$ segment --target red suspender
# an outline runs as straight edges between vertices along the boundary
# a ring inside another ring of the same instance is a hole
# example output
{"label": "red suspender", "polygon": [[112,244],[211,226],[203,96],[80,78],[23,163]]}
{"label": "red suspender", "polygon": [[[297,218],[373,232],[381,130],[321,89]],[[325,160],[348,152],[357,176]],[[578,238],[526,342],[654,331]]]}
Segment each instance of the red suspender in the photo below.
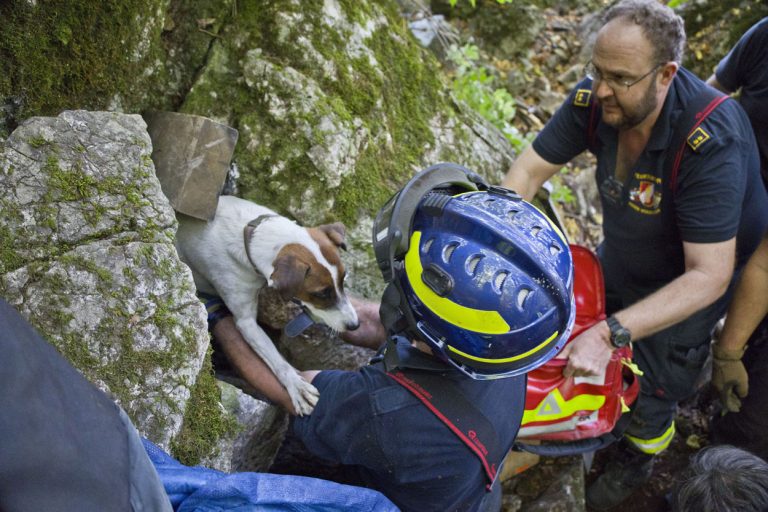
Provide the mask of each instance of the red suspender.
{"label": "red suspender", "polygon": [[675,156],[670,175],[670,187],[673,192],[676,190],[677,182],[677,176],[679,168],[685,148],[687,140],[699,126],[708,116],[713,110],[730,96],[725,95],[719,95],[710,101],[710,103],[702,110],[696,113],[695,116],[696,121],[687,134],[686,138],[682,142]]}

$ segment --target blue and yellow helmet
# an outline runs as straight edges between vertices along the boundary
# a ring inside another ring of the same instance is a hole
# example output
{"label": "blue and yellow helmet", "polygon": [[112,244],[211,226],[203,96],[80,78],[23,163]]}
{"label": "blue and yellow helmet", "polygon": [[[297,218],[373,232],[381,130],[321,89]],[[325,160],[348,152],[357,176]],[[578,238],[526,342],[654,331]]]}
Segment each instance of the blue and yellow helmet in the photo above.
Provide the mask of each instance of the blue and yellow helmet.
{"label": "blue and yellow helmet", "polygon": [[575,314],[573,299],[573,266],[568,243],[558,228],[541,212],[512,191],[487,185],[479,176],[456,164],[442,163],[418,173],[378,212],[373,229],[374,252],[388,286],[382,301],[381,317],[390,333],[414,336],[428,343],[436,355],[474,379],[504,378],[523,374],[543,364],[560,351],[569,337]]}

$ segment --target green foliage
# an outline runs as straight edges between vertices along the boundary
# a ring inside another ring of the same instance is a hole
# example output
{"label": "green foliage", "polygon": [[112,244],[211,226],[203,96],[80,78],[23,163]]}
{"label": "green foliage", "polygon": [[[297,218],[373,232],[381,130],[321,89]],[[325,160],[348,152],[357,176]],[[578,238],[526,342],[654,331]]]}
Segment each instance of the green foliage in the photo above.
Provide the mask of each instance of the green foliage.
{"label": "green foliage", "polygon": [[710,75],[719,61],[751,26],[762,18],[768,15],[768,3],[764,0],[676,0],[669,3],[684,20],[688,43],[683,62],[685,67],[704,78]]}
{"label": "green foliage", "polygon": [[479,50],[477,46],[469,44],[461,47],[452,45],[448,52],[448,58],[456,67],[453,83],[453,90],[457,98],[463,101],[500,130],[518,152],[528,144],[533,135],[525,136],[512,124],[516,111],[516,100],[506,89],[496,86],[497,78],[493,75],[488,73],[487,69],[478,63],[479,57]]}
{"label": "green foliage", "polygon": [[552,191],[550,195],[551,199],[560,203],[573,204],[576,199],[571,189],[564,181],[562,177],[570,172],[567,167],[564,167],[549,180],[553,187]]}

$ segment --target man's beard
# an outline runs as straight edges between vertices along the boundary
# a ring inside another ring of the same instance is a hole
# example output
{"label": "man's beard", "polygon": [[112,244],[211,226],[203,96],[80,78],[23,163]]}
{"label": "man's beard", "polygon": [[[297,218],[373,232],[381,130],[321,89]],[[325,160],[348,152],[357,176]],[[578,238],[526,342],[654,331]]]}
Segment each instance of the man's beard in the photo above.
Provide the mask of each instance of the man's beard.
{"label": "man's beard", "polygon": [[629,110],[617,101],[616,103],[622,114],[621,118],[612,122],[607,120],[603,116],[603,121],[610,126],[618,130],[630,129],[640,124],[652,112],[656,109],[658,103],[656,95],[657,89],[655,80],[653,80],[643,97],[634,109]]}

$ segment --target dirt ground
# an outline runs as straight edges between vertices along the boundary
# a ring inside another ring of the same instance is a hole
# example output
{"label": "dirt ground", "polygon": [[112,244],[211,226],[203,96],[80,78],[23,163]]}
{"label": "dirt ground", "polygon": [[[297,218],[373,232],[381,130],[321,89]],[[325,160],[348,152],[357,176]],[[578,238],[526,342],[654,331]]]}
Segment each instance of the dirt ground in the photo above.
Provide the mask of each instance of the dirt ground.
{"label": "dirt ground", "polygon": [[[621,505],[613,510],[624,512],[669,512],[666,497],[673,490],[676,480],[687,468],[690,457],[700,449],[708,445],[709,419],[716,409],[716,402],[707,385],[703,385],[698,393],[690,399],[680,404],[676,421],[677,434],[668,449],[661,453],[656,461],[652,478],[649,483],[637,491]],[[522,501],[518,510],[524,511],[540,500],[541,496],[559,474],[575,462],[573,458],[543,458],[540,462],[517,477],[519,481],[515,487],[515,493]],[[615,454],[618,449],[613,445],[596,454],[590,470],[586,476],[587,485],[597,477],[605,465]]]}
{"label": "dirt ground", "polygon": [[[664,496],[672,491],[677,479],[687,469],[689,458],[702,448],[708,445],[709,419],[716,409],[714,398],[709,387],[705,386],[696,396],[680,405],[675,422],[677,433],[669,448],[660,454],[654,468],[653,476],[648,485],[635,492],[620,508],[623,512],[665,512],[669,510]],[[594,479],[603,463],[608,460],[610,453],[601,454],[587,477],[588,483]]]}

